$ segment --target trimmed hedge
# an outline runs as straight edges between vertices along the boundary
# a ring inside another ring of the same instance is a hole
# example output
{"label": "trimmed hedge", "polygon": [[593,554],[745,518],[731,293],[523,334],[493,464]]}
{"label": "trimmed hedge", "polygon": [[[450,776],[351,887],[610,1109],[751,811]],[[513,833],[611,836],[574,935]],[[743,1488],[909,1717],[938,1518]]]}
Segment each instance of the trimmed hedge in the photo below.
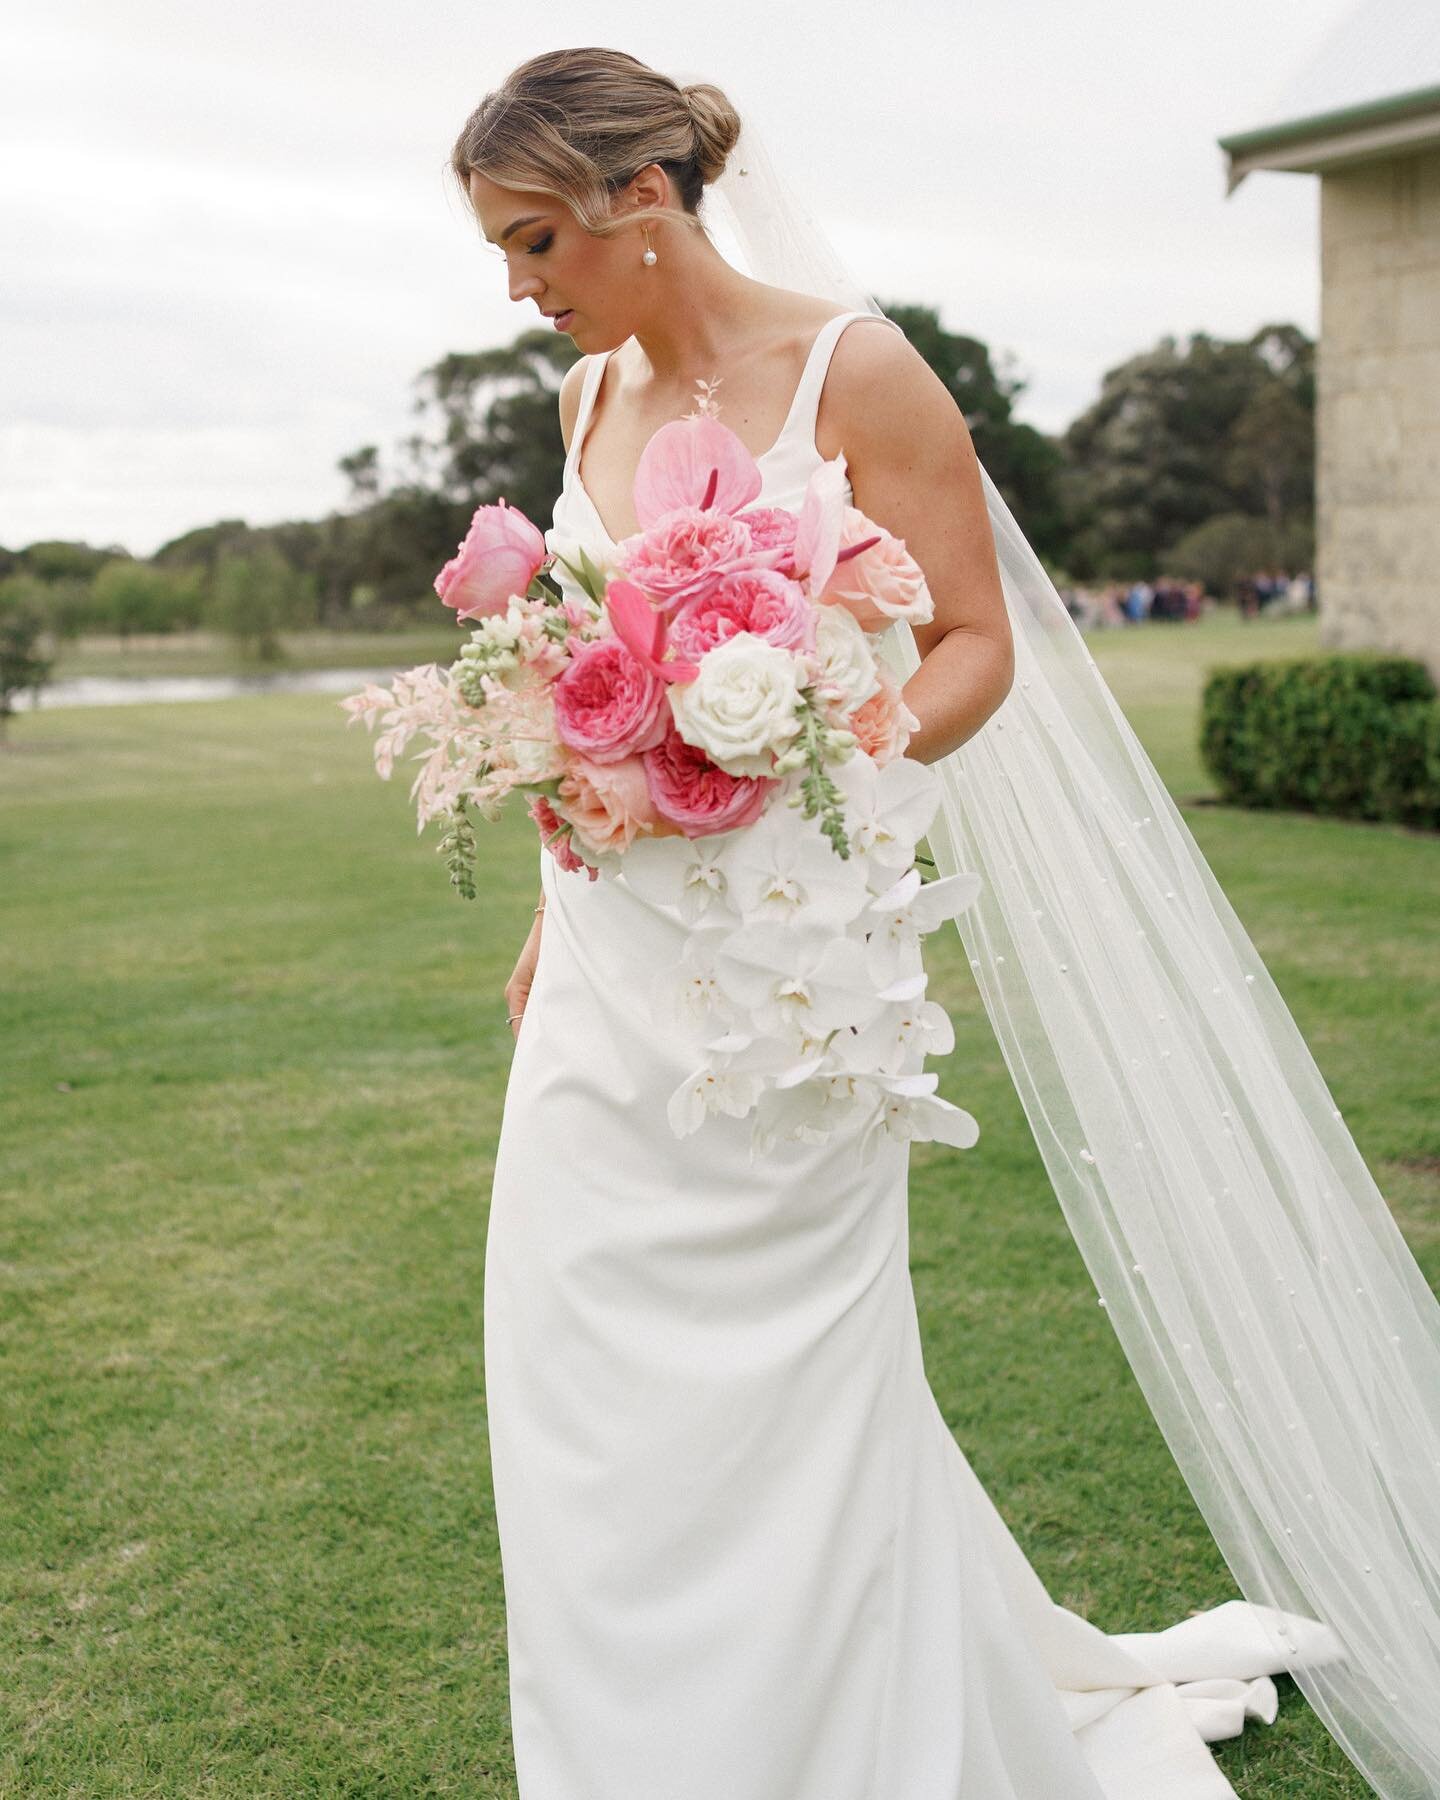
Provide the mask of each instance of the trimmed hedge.
{"label": "trimmed hedge", "polygon": [[1200,748],[1203,760],[1227,802],[1257,808],[1288,808],[1440,829],[1440,699],[1425,666],[1414,659],[1375,655],[1334,654],[1300,660],[1215,669],[1209,673],[1203,693]]}

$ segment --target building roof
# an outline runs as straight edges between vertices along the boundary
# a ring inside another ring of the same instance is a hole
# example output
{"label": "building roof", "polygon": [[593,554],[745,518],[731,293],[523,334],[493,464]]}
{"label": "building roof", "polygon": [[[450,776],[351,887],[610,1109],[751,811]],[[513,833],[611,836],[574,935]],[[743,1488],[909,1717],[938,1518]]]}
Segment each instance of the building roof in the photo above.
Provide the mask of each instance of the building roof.
{"label": "building roof", "polygon": [[1255,123],[1218,140],[1227,158],[1227,193],[1256,168],[1316,172],[1335,166],[1440,143],[1440,4],[1435,0],[1359,0],[1275,93]]}

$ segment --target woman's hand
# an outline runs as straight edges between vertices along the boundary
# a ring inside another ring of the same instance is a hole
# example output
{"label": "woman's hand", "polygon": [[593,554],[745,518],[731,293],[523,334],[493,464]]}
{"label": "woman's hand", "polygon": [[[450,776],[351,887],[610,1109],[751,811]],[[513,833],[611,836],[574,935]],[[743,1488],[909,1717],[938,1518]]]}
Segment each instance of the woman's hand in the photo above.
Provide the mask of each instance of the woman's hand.
{"label": "woman's hand", "polygon": [[518,1038],[520,1024],[529,995],[539,954],[544,908],[543,904],[536,910],[531,930],[528,934],[514,969],[504,988],[504,992],[513,1038]]}

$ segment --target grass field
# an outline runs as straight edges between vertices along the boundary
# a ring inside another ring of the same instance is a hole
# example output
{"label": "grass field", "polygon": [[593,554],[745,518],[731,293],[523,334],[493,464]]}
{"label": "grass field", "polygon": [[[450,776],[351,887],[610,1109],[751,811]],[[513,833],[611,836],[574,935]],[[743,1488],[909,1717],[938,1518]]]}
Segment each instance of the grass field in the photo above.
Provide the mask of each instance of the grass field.
{"label": "grass field", "polygon": [[[383,785],[332,697],[270,696],[206,704],[57,711],[16,720],[0,764],[0,1111],[4,1196],[0,1265],[5,1443],[0,1595],[8,1657],[0,1715],[0,1796],[285,1797],[514,1796],[507,1726],[502,1591],[487,1469],[480,1312],[487,1192],[511,1046],[501,988],[529,922],[536,883],[534,834],[518,817],[487,832],[480,901],[453,899],[429,834],[417,840],[402,775]],[[981,1144],[963,1155],[921,1146],[913,1157],[912,1262],[930,1377],[944,1415],[1055,1597],[1110,1630],[1154,1628],[1235,1591],[1138,1393],[1050,1191],[953,934],[928,953],[959,1038],[941,1085],[982,1119]],[[1440,1142],[1433,1115],[1440,970],[1428,913],[1440,864],[1435,840],[1388,827],[1236,813],[1210,805],[1194,749],[1196,694],[1208,663],[1312,649],[1312,623],[1146,627],[1091,642],[1288,1001],[1432,1284],[1440,1284]],[[1360,1798],[1369,1792],[1286,1679],[1279,1721],[1216,1749],[1245,1800]]]}

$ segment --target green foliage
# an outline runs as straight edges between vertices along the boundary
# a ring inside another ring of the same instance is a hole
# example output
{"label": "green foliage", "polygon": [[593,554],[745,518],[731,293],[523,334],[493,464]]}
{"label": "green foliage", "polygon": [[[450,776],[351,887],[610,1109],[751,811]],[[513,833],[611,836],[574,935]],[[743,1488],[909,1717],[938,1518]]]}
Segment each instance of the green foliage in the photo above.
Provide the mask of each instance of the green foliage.
{"label": "green foliage", "polygon": [[933,307],[886,301],[882,306],[945,386],[964,417],[978,457],[1041,559],[1063,556],[1069,540],[1061,487],[1064,457],[1059,443],[1013,417],[1014,404],[1028,385],[1008,368],[997,371],[988,346],[972,336],[947,330]]}
{"label": "green foliage", "polygon": [[113,632],[123,640],[137,633],[159,634],[194,628],[200,621],[203,603],[201,582],[195,573],[174,572],[145,561],[117,557],[103,565],[92,582],[87,622],[96,630]]}
{"label": "green foliage", "polygon": [[1240,515],[1268,522],[1271,534],[1262,563],[1277,563],[1284,553],[1281,536],[1294,521],[1313,521],[1314,407],[1314,344],[1293,325],[1268,325],[1243,342],[1228,342],[1195,332],[1182,352],[1173,336],[1106,373],[1099,399],[1070,425],[1063,439],[1068,465],[1063,485],[1073,539],[1067,565],[1077,578],[1131,578],[1172,572],[1170,550],[1216,515]]}
{"label": "green foliage", "polygon": [[1227,802],[1259,808],[1291,808],[1431,828],[1440,827],[1440,700],[1425,665],[1408,658],[1339,654],[1284,662],[1215,669],[1208,678],[1202,702],[1201,754]]}
{"label": "green foliage", "polygon": [[0,581],[0,737],[4,734],[9,717],[13,714],[15,696],[24,691],[37,692],[49,677],[54,660],[41,654],[40,646],[47,629],[48,617],[43,584],[36,577],[22,573],[9,575]]}
{"label": "green foliage", "polygon": [[1314,567],[1314,516],[1292,517],[1277,529],[1268,519],[1239,512],[1219,513],[1183,535],[1164,553],[1167,572],[1183,579],[1200,581],[1208,593],[1223,595],[1233,592],[1241,577],[1263,567],[1297,571]]}
{"label": "green foliage", "polygon": [[84,582],[90,581],[109,558],[119,552],[113,548],[98,548],[79,542],[46,540],[34,543],[15,553],[15,562],[20,570],[48,583],[69,579]]}
{"label": "green foliage", "polygon": [[272,545],[265,545],[245,556],[222,552],[211,581],[207,605],[209,621],[235,639],[243,657],[262,662],[277,662],[283,654],[279,633],[285,627],[301,628],[314,623],[316,607],[315,576],[295,570]]}

